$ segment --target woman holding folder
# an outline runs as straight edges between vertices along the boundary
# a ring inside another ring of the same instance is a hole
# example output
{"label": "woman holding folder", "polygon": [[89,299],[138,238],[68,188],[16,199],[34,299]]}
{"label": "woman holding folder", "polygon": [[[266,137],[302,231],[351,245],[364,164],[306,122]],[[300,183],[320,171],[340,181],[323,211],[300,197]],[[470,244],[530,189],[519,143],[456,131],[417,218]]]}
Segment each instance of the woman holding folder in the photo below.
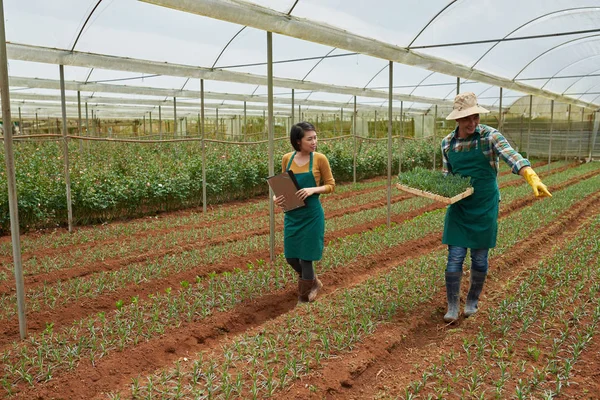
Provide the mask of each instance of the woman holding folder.
{"label": "woman holding folder", "polygon": [[[321,259],[324,245],[325,222],[323,209],[319,199],[319,195],[333,192],[335,183],[327,157],[315,151],[317,146],[317,135],[314,126],[307,122],[299,122],[292,127],[290,133],[290,142],[295,151],[285,154],[282,160],[282,172],[291,170],[294,174],[300,189],[296,192],[296,196],[305,201],[306,206],[286,212],[284,218],[284,252],[286,260],[299,275],[298,290],[298,297],[299,303],[310,302],[314,301],[322,285],[315,272],[313,262]],[[275,204],[283,208],[285,204],[285,196],[273,197]]]}

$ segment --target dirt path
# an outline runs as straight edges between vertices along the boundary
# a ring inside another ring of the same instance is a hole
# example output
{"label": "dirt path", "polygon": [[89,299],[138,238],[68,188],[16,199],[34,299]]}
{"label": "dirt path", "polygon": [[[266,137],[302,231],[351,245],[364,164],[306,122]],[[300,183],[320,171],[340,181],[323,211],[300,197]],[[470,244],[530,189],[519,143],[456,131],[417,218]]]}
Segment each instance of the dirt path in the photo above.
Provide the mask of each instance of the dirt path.
{"label": "dirt path", "polygon": [[[446,300],[443,288],[439,287],[434,298],[409,314],[400,314],[379,329],[354,351],[327,362],[322,370],[303,379],[277,397],[281,399],[305,399],[309,398],[352,399],[375,398],[381,390],[389,396],[403,396],[405,388],[414,380],[418,380],[427,366],[439,362],[440,354],[447,354],[453,349],[459,352],[463,337],[476,335],[482,325],[486,323],[485,317],[467,319],[461,319],[458,324],[448,325],[443,322]],[[505,283],[532,268],[557,245],[565,242],[574,236],[589,216],[600,214],[600,193],[597,192],[578,202],[555,222],[532,233],[527,240],[518,243],[505,255],[490,258],[490,274],[481,300],[484,306],[498,303],[506,294]],[[467,288],[462,284],[462,297],[464,301]],[[311,386],[319,388],[316,394],[309,390]],[[590,377],[599,375],[592,373]]]}

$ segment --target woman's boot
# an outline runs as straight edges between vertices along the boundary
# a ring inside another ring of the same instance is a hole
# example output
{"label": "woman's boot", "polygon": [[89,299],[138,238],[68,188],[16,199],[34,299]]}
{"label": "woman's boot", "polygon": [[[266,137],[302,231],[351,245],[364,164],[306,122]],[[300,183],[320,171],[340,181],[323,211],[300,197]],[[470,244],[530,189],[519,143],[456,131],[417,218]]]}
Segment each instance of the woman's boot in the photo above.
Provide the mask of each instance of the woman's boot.
{"label": "woman's boot", "polygon": [[447,296],[448,310],[444,317],[444,321],[448,323],[454,322],[458,319],[459,315],[460,304],[460,287],[462,272],[446,272],[445,275],[446,288]]}
{"label": "woman's boot", "polygon": [[478,302],[487,274],[486,272],[482,272],[471,269],[471,283],[469,291],[467,297],[464,312],[465,317],[469,317],[477,312],[477,306]]}
{"label": "woman's boot", "polygon": [[316,299],[318,292],[322,289],[323,285],[321,281],[315,275],[315,279],[313,281],[310,292],[308,296],[308,302],[312,302]]}
{"label": "woman's boot", "polygon": [[305,303],[309,302],[309,295],[312,289],[315,280],[313,280],[299,279],[298,284],[298,303]]}

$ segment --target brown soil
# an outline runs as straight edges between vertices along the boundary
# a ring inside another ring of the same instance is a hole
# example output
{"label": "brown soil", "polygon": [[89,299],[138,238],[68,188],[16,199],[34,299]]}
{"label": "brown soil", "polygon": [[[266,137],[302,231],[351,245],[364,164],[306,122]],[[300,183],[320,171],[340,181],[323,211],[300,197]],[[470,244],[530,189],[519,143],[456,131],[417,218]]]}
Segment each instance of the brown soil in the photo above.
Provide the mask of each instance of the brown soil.
{"label": "brown soil", "polygon": [[[414,380],[418,380],[427,366],[439,363],[440,356],[453,350],[460,352],[463,337],[475,336],[480,328],[491,329],[484,315],[461,320],[456,324],[450,325],[443,322],[446,301],[444,289],[439,286],[433,299],[419,307],[410,314],[399,314],[389,323],[382,326],[376,333],[360,344],[356,350],[323,364],[324,368],[302,380],[282,393],[276,398],[289,399],[325,398],[330,399],[355,399],[374,398],[381,391],[391,398],[404,395],[404,389]],[[557,221],[530,234],[527,239],[515,245],[507,255],[490,258],[490,274],[481,300],[484,305],[496,304],[507,295],[504,283],[535,267],[544,256],[550,254],[553,247],[570,239],[586,221],[586,217],[600,213],[600,193],[594,193],[576,204]],[[577,364],[581,371],[586,370],[584,382],[598,377],[598,368],[592,372],[591,367],[600,365],[598,355],[585,350],[591,360],[586,364],[585,357]],[[463,283],[463,300],[466,295],[466,287]],[[456,369],[460,368],[460,361],[455,361]],[[310,386],[318,388],[316,393],[310,390]],[[596,352],[598,348],[598,341],[596,336]]]}

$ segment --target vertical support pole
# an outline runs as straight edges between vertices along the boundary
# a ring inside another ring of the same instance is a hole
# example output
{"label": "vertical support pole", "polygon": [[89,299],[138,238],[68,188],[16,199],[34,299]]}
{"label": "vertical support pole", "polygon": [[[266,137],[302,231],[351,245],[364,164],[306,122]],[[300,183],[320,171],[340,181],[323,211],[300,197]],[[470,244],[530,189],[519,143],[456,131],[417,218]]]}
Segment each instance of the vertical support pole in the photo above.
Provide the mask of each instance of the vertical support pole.
{"label": "vertical support pole", "polygon": [[68,147],[67,136],[67,124],[66,107],[65,94],[64,71],[64,65],[59,65],[60,81],[61,100],[62,118],[62,134],[63,138],[62,143],[66,189],[66,196],[68,216],[68,231],[72,232],[73,228],[72,213],[71,188],[70,180]]}
{"label": "vertical support pole", "polygon": [[88,109],[88,104],[86,101],[85,106],[85,122],[86,132],[86,136],[89,136],[89,126]]}
{"label": "vertical support pole", "polygon": [[523,114],[521,114],[520,119],[520,131],[519,144],[517,150],[519,152],[523,151]]}
{"label": "vertical support pole", "polygon": [[27,331],[25,307],[25,296],[19,226],[18,207],[13,146],[13,126],[11,118],[9,85],[7,59],[5,28],[5,22],[3,4],[3,0],[0,0],[0,95],[1,101],[4,132],[4,141],[5,159],[8,193],[12,246],[18,310],[19,330],[21,339],[25,339],[27,335]]}
{"label": "vertical support pole", "polygon": [[457,77],[456,91],[456,95],[458,95],[460,92],[460,77]]}
{"label": "vertical support pole", "polygon": [[402,166],[403,156],[402,158],[403,148],[404,129],[403,120],[403,101],[401,101],[400,106],[400,139],[401,137],[399,152],[399,175],[402,171]]}
{"label": "vertical support pole", "polygon": [[566,138],[565,143],[565,161],[567,161],[568,157],[569,142],[571,131],[571,104],[569,104],[568,107],[568,126]]}
{"label": "vertical support pole", "polygon": [[432,169],[435,170],[436,168],[436,164],[437,144],[436,138],[437,130],[437,123],[438,107],[439,106],[435,105],[434,112],[434,117],[433,138],[433,165]]}
{"label": "vertical support pole", "polygon": [[503,126],[503,110],[502,106],[503,100],[503,89],[504,88],[500,87],[499,107],[498,129],[500,131],[502,130]]}
{"label": "vertical support pole", "polygon": [[243,135],[247,135],[247,106],[246,101],[244,101],[244,105],[243,128]]}
{"label": "vertical support pole", "polygon": [[584,126],[584,114],[585,110],[583,106],[581,109],[581,118],[580,137],[578,153],[578,160],[581,160],[581,154],[583,138]]}
{"label": "vertical support pole", "polygon": [[[77,94],[78,114],[78,135],[82,137],[82,118],[81,103],[81,99],[80,92],[78,89]],[[83,142],[80,138],[79,141],[79,147],[80,153],[83,153]]]}
{"label": "vertical support pole", "polygon": [[527,152],[527,158],[531,158],[530,148],[531,138],[531,134],[532,114],[532,103],[533,95],[529,95],[529,112],[528,127],[528,131]]}
{"label": "vertical support pole", "polygon": [[174,106],[174,137],[178,136],[177,135],[178,130],[177,129],[177,110],[176,97],[173,98]]}
{"label": "vertical support pole", "polygon": [[19,122],[19,131],[22,136],[24,133],[23,123],[22,120],[21,107],[18,108]]}
{"label": "vertical support pole", "polygon": [[203,213],[207,213],[207,201],[206,168],[206,157],[205,134],[205,115],[204,92],[204,80],[202,79],[200,80],[201,108],[201,116],[200,120],[201,138],[202,160],[202,195]]}
{"label": "vertical support pole", "polygon": [[36,132],[38,135],[39,133],[39,125],[38,114],[36,111],[35,116]]}
{"label": "vertical support pole", "polygon": [[92,126],[93,136],[96,137],[97,135],[97,131],[96,127],[97,125],[95,119],[95,114],[93,108],[91,112],[92,120]]}
{"label": "vertical support pole", "polygon": [[343,108],[344,107],[340,108],[340,135],[343,136]]}
{"label": "vertical support pole", "polygon": [[389,60],[389,73],[388,106],[388,123],[387,148],[388,152],[387,167],[387,227],[390,228],[391,226],[391,189],[392,182],[391,178],[392,166],[392,116],[393,86],[393,62]]}
{"label": "vertical support pole", "polygon": [[551,111],[550,109],[551,114],[550,119],[551,117],[550,124],[550,131],[549,135],[550,135],[549,139],[548,158],[548,170],[552,169],[551,168],[552,145],[553,134],[554,104],[554,100],[552,99],[550,105],[551,103]]}
{"label": "vertical support pole", "polygon": [[302,122],[303,121],[302,114],[302,110],[301,105],[298,105],[298,118],[299,122]]}
{"label": "vertical support pole", "polygon": [[82,134],[82,117],[81,102],[80,91],[77,91],[78,112],[78,135],[81,136]]}
{"label": "vertical support pole", "polygon": [[153,134],[152,123],[152,112],[149,112],[149,134],[151,135]]}
{"label": "vertical support pole", "polygon": [[146,116],[144,112],[143,119],[143,129],[142,133],[145,137],[146,133]]}
{"label": "vertical support pole", "polygon": [[424,137],[425,136],[424,131],[424,127],[425,123],[424,122],[425,114],[422,114],[421,118],[422,120],[421,129],[422,127],[421,132],[421,137]]}
{"label": "vertical support pole", "polygon": [[356,128],[357,124],[356,118],[357,120],[357,102],[356,95],[354,96],[353,111],[353,183],[356,183],[356,170],[357,148],[357,132]]}
{"label": "vertical support pole", "polygon": [[[268,100],[268,116],[269,120],[268,129],[268,172],[270,176],[274,175],[274,137],[273,114],[273,65],[272,42],[272,32],[267,32],[267,66]],[[273,194],[270,190],[269,195],[269,215],[270,239],[269,237],[270,259],[273,263],[275,259],[274,249],[275,243],[275,232],[274,209]]]}
{"label": "vertical support pole", "polygon": [[377,110],[375,110],[374,113],[374,125],[373,123],[374,129],[374,137],[377,137]]}
{"label": "vertical support pole", "polygon": [[600,122],[600,118],[598,118],[598,113],[597,111],[593,113],[594,118],[593,129],[592,134],[590,139],[589,152],[588,160],[591,162],[593,158],[593,153],[595,146],[597,135],[599,128]]}
{"label": "vertical support pole", "polygon": [[215,136],[216,138],[219,131],[219,110],[220,109],[216,108],[216,119],[215,132]]}
{"label": "vertical support pole", "polygon": [[161,141],[163,139],[163,135],[162,120],[161,106],[159,104],[159,137]]}
{"label": "vertical support pole", "polygon": [[291,98],[291,122],[292,126],[295,125],[295,91],[296,90],[292,89]]}

